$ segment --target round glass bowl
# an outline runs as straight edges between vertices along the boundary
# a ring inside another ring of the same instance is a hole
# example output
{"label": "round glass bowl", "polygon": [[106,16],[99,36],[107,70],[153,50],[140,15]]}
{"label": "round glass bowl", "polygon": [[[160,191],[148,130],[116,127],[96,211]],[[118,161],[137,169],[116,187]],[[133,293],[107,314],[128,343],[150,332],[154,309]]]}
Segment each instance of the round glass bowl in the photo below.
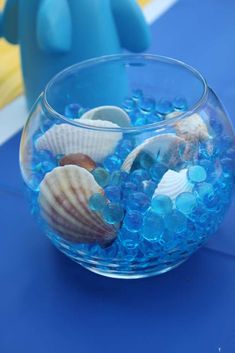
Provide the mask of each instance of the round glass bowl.
{"label": "round glass bowl", "polygon": [[149,55],[119,55],[90,60],[68,68],[52,79],[34,106],[23,132],[20,153],[20,165],[31,203],[32,211],[46,234],[58,249],[86,268],[106,276],[121,278],[136,278],[160,274],[181,264],[205,242],[219,227],[230,204],[233,186],[235,156],[234,133],[229,120],[219,100],[198,72],[181,62],[168,58]]}

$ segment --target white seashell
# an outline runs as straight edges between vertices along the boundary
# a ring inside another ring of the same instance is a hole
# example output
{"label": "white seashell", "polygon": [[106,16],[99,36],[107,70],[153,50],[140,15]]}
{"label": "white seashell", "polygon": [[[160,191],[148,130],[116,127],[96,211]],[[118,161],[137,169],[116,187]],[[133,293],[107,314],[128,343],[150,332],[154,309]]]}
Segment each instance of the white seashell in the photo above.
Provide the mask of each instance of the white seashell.
{"label": "white seashell", "polygon": [[153,196],[153,197],[157,195],[165,195],[169,197],[174,201],[178,195],[184,192],[191,192],[193,187],[191,183],[189,181],[187,177],[187,169],[183,169],[179,172],[173,171],[174,170],[169,170],[165,173],[157,187]]}
{"label": "white seashell", "polygon": [[175,111],[173,112],[172,112],[166,115],[165,118],[167,120],[172,119],[182,114],[183,113],[179,111]]}
{"label": "white seashell", "polygon": [[[86,126],[83,128],[67,124],[61,124],[59,125],[55,125],[43,134],[36,142],[36,148],[39,150],[49,150],[54,155],[62,154],[67,155],[73,153],[81,153],[87,155],[97,163],[102,162],[110,153],[111,155],[118,143],[122,138],[122,132],[105,131],[86,128]],[[109,121],[93,120],[95,121],[86,120],[86,125],[102,128],[116,128],[119,126]]]}
{"label": "white seashell", "polygon": [[64,238],[70,241],[80,243],[97,243],[104,245],[114,239],[116,236],[114,227],[106,224],[101,218],[98,213],[91,211],[88,206],[88,199],[95,193],[103,193],[103,189],[97,184],[92,174],[85,169],[74,165],[69,165],[62,167],[58,167],[46,175],[40,185],[39,202],[43,218],[47,221],[50,226]]}
{"label": "white seashell", "polygon": [[131,122],[130,118],[126,112],[122,109],[116,106],[101,106],[99,107],[98,107],[88,111],[83,115],[82,116],[80,120],[103,120],[112,122],[116,124],[121,127],[129,127],[131,126]]}
{"label": "white seashell", "polygon": [[199,141],[204,141],[210,139],[210,135],[208,131],[207,127],[200,115],[196,113],[192,115],[176,122],[174,126],[176,131],[177,135],[183,138],[185,138],[185,140],[192,141],[198,140]]}
{"label": "white seashell", "polygon": [[127,157],[122,166],[122,171],[130,172],[133,164],[136,159],[141,152],[146,152],[155,159],[157,159],[166,166],[171,169],[175,169],[182,161],[181,156],[184,150],[185,146],[185,141],[179,137],[174,134],[168,133],[170,134],[164,134],[155,136],[148,139],[143,143],[134,149]]}

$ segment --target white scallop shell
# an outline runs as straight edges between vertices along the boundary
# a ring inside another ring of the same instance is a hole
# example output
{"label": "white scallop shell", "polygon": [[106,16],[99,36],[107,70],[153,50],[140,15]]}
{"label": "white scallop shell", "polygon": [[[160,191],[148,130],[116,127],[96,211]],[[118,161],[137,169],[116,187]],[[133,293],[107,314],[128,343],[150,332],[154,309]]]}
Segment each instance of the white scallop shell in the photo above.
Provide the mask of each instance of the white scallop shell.
{"label": "white scallop shell", "polygon": [[122,109],[116,106],[101,106],[90,110],[83,114],[80,120],[103,120],[112,122],[116,124],[121,127],[127,127],[131,126],[131,122],[130,118],[126,112]]}
{"label": "white scallop shell", "polygon": [[173,171],[174,170],[169,170],[165,173],[157,187],[153,196],[160,195],[165,195],[169,197],[174,201],[178,195],[184,192],[191,192],[193,187],[191,183],[189,181],[187,177],[187,169],[183,169],[179,172]]}
{"label": "white scallop shell", "polygon": [[196,113],[188,117],[186,117],[176,122],[174,126],[175,126],[176,131],[177,135],[186,139],[187,140],[195,140],[202,141],[210,139],[210,135],[207,128],[206,124],[203,120],[199,114]]}
{"label": "white scallop shell", "polygon": [[120,132],[97,130],[93,129],[92,126],[102,128],[118,128],[119,126],[109,121],[95,120],[94,121],[86,120],[85,124],[90,126],[92,128],[87,128],[84,124],[84,128],[66,124],[55,125],[43,134],[36,142],[36,148],[39,150],[48,150],[54,155],[60,154],[67,155],[73,153],[81,153],[87,155],[97,163],[102,162],[110,153],[111,155],[118,143],[122,138],[122,133]]}
{"label": "white scallop shell", "polygon": [[91,211],[88,206],[88,199],[95,193],[103,193],[102,189],[96,182],[92,174],[83,168],[77,166],[69,165],[70,166],[58,167],[46,175],[40,185],[39,201],[42,216],[52,228],[64,238],[73,242],[82,243],[98,243],[102,245],[106,244],[116,237],[115,231],[114,227],[106,224],[101,218],[98,213]]}
{"label": "white scallop shell", "polygon": [[158,159],[165,165],[169,168],[173,169],[177,166],[182,162],[181,155],[179,149],[183,150],[185,147],[185,141],[179,137],[174,134],[169,133],[155,136],[148,139],[133,150],[127,157],[122,166],[122,171],[130,172],[132,166],[135,160],[141,152],[145,151],[151,155],[154,159]]}

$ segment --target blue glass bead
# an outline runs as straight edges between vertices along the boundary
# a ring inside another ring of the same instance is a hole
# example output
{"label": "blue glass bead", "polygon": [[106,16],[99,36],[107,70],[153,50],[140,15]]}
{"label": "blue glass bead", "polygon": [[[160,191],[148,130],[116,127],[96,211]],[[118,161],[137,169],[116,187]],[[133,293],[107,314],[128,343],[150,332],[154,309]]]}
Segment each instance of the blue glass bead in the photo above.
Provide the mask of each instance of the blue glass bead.
{"label": "blue glass bead", "polygon": [[130,195],[130,196],[127,203],[127,209],[133,211],[133,210],[143,213],[148,209],[150,204],[150,200],[148,196],[141,192],[135,192]]}
{"label": "blue glass bead", "polygon": [[167,171],[167,167],[164,165],[160,163],[155,163],[150,169],[150,173],[151,177],[154,181],[159,182],[162,178],[163,176],[166,172]]}
{"label": "blue glass bead", "polygon": [[120,171],[116,171],[111,174],[111,175],[109,184],[111,185],[115,185],[117,186],[121,184],[122,180],[122,176]]}
{"label": "blue glass bead", "polygon": [[229,148],[226,152],[226,157],[231,159],[234,160],[235,160],[235,149],[233,148]]}
{"label": "blue glass bead", "polygon": [[181,97],[176,97],[173,101],[173,105],[176,110],[183,110],[183,111],[187,110],[187,102],[185,98]]}
{"label": "blue glass bead", "polygon": [[129,153],[130,153],[133,148],[132,143],[130,140],[122,140],[117,147],[116,152],[116,153],[122,160],[126,158]]}
{"label": "blue glass bead", "polygon": [[168,196],[164,195],[157,195],[155,196],[154,196],[151,203],[151,207],[154,212],[160,215],[164,215],[171,212],[173,207],[173,203],[171,199]]}
{"label": "blue glass bead", "polygon": [[143,95],[143,94],[142,90],[138,89],[134,89],[136,90],[133,90],[133,94],[132,96],[133,100],[138,101],[142,99]]}
{"label": "blue glass bead", "polygon": [[142,183],[142,181],[149,179],[149,175],[147,171],[148,170],[139,169],[138,169],[134,170],[134,171],[130,173],[129,177],[129,181],[134,182],[132,183],[138,184]]}
{"label": "blue glass bead", "polygon": [[57,154],[55,158],[57,163],[58,164],[59,164],[61,159],[65,156],[62,154],[58,154],[58,156]]}
{"label": "blue glass bead", "polygon": [[102,215],[105,222],[109,224],[117,224],[121,222],[124,216],[124,212],[122,207],[116,204],[111,204],[113,203],[106,205],[102,212]]}
{"label": "blue glass bead", "polygon": [[202,166],[206,171],[208,176],[214,173],[215,171],[215,162],[213,160],[207,159],[203,159],[198,162],[200,166]]}
{"label": "blue glass bead", "polygon": [[127,230],[131,232],[137,232],[141,229],[143,221],[142,214],[136,211],[128,211],[125,216],[124,221],[124,225]]}
{"label": "blue glass bead", "polygon": [[116,203],[120,202],[121,196],[121,188],[117,186],[113,185],[114,186],[107,186],[105,189],[105,194],[106,196],[109,200],[110,201],[114,203]]}
{"label": "blue glass bead", "polygon": [[147,124],[147,120],[145,116],[143,115],[138,114],[136,117],[135,121],[134,122],[134,126],[142,126]]}
{"label": "blue glass bead", "polygon": [[212,184],[204,182],[205,183],[198,184],[196,185],[195,190],[198,195],[202,200],[206,197],[210,197],[210,196],[214,195],[214,188]]}
{"label": "blue glass bead", "polygon": [[197,165],[189,167],[188,172],[188,176],[189,180],[195,183],[197,183],[202,182],[206,180],[207,176],[206,170],[201,166]]}
{"label": "blue glass bead", "polygon": [[140,236],[138,232],[132,232],[128,231],[125,227],[122,227],[119,233],[118,237],[123,246],[128,249],[133,249],[137,248],[141,240]]}
{"label": "blue glass bead", "polygon": [[109,172],[103,168],[99,167],[92,171],[92,173],[97,183],[102,187],[104,187],[108,185],[109,184],[110,176]]}
{"label": "blue glass bead", "polygon": [[142,186],[141,191],[143,191],[149,198],[153,198],[152,197],[157,187],[157,184],[154,182],[150,180],[146,180],[142,182]]}
{"label": "blue glass bead", "polygon": [[55,159],[51,152],[46,150],[40,150],[42,151],[38,151],[36,155],[37,160],[39,161],[43,161],[48,160],[46,161],[54,160],[55,160]]}
{"label": "blue glass bead", "polygon": [[220,160],[223,170],[223,171],[227,172],[232,171],[234,171],[235,167],[235,159],[228,158],[224,158]]}
{"label": "blue glass bead", "polygon": [[166,215],[164,219],[165,225],[165,226],[169,231],[177,233],[181,233],[182,232],[186,229],[187,225],[187,219],[181,212],[177,210],[173,210],[173,212]]}
{"label": "blue glass bead", "polygon": [[143,169],[147,169],[147,170],[151,168],[154,164],[155,162],[153,157],[148,153],[144,151],[142,151],[139,155],[138,157],[140,165]]}
{"label": "blue glass bead", "polygon": [[139,101],[138,106],[141,112],[145,113],[149,113],[154,112],[156,103],[155,104],[155,100],[151,98],[145,98]]}
{"label": "blue glass bead", "polygon": [[143,221],[143,225],[141,229],[141,233],[145,239],[151,242],[155,242],[160,240],[164,232],[164,227],[165,229],[163,218],[155,213],[150,211],[148,211],[144,217]]}
{"label": "blue glass bead", "polygon": [[191,213],[196,206],[197,204],[196,198],[194,194],[189,192],[184,192],[180,194],[179,194],[176,199],[175,201],[176,207],[179,211],[185,214],[187,214]]}
{"label": "blue glass bead", "polygon": [[81,108],[79,104],[74,103],[72,104],[68,104],[65,108],[65,115],[66,117],[74,119],[79,117],[79,109]]}
{"label": "blue glass bead", "polygon": [[89,199],[88,204],[89,208],[93,211],[99,211],[101,212],[104,208],[105,207],[107,202],[105,196],[100,193],[94,193]]}
{"label": "blue glass bead", "polygon": [[210,143],[208,146],[208,143],[201,142],[199,146],[199,158],[202,159],[210,159],[213,155],[213,151],[214,147]]}
{"label": "blue glass bead", "polygon": [[56,166],[57,168],[57,163],[54,161],[43,161],[41,164],[40,162],[41,166],[41,170],[43,174],[44,172],[44,174],[49,172],[55,168]]}
{"label": "blue glass bead", "polygon": [[158,102],[156,106],[156,109],[159,114],[165,115],[170,113],[174,110],[173,106],[171,102],[167,100],[162,100]]}
{"label": "blue glass bead", "polygon": [[125,99],[123,106],[124,108],[127,112],[131,112],[135,109],[136,105],[135,101],[129,98]]}
{"label": "blue glass bead", "polygon": [[122,183],[121,194],[122,192],[122,198],[123,200],[127,200],[133,193],[134,192],[137,190],[137,185],[131,182],[127,182],[129,181]]}
{"label": "blue glass bead", "polygon": [[122,164],[122,163],[121,159],[118,156],[114,155],[110,155],[112,156],[108,156],[104,161],[103,164],[106,169],[110,172],[116,171],[119,170]]}

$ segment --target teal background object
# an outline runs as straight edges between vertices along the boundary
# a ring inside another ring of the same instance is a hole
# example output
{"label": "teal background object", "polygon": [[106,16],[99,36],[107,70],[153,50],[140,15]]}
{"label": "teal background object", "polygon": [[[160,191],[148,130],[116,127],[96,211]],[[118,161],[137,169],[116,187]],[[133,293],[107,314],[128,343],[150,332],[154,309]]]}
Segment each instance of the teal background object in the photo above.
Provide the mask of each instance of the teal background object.
{"label": "teal background object", "polygon": [[30,108],[49,80],[57,73],[66,67],[89,58],[120,53],[123,48],[135,52],[141,52],[148,48],[150,41],[150,33],[141,10],[135,0],[36,0],[8,0],[0,19],[0,35],[5,37],[10,42],[14,44],[19,43],[21,48],[21,60],[28,105]]}

